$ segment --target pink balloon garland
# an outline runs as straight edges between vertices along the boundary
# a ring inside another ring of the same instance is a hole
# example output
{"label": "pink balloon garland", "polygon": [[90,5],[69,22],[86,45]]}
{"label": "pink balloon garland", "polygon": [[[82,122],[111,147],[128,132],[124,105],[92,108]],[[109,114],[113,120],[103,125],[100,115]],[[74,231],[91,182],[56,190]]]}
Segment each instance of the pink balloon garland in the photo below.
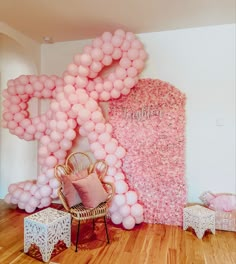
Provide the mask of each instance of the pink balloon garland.
{"label": "pink balloon garland", "polygon": [[[54,198],[57,198],[57,189],[59,184],[54,175],[54,168],[56,164],[64,162],[68,152],[71,148],[73,141],[76,137],[76,129],[79,125],[79,134],[88,138],[90,147],[96,159],[105,159],[109,167],[105,180],[114,183],[116,192],[110,208],[111,219],[114,224],[122,224],[125,229],[132,229],[135,225],[143,221],[143,208],[138,201],[138,197],[135,191],[130,190],[124,174],[121,169],[122,160],[125,156],[126,151],[112,135],[113,131],[112,127],[105,119],[98,102],[118,98],[122,95],[127,95],[137,82],[139,74],[143,70],[147,56],[142,44],[133,33],[118,29],[114,33],[104,32],[101,37],[94,39],[91,46],[85,46],[82,54],[76,54],[72,63],[68,65],[63,79],[56,76],[46,76],[22,75],[14,80],[8,81],[8,87],[3,92],[4,97],[3,126],[13,134],[24,140],[39,140],[40,144],[38,151],[38,160],[41,167],[41,172],[36,181],[28,181],[12,184],[8,188],[9,193],[5,197],[5,202],[16,204],[30,214],[37,208],[41,208],[49,206]],[[43,115],[31,118],[28,109],[28,102],[32,97],[52,99],[48,111]],[[113,66],[114,60],[119,62],[113,71],[104,71],[105,67]]]}

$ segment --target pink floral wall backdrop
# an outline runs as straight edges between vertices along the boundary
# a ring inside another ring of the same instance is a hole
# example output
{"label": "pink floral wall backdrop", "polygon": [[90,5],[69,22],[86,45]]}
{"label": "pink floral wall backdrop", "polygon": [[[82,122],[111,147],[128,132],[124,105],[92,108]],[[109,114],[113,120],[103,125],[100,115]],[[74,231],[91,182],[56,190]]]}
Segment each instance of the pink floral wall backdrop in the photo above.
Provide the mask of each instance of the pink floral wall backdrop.
{"label": "pink floral wall backdrop", "polygon": [[144,207],[144,221],[148,223],[160,223],[174,225],[182,225],[182,212],[186,199],[185,168],[185,95],[169,83],[160,80],[148,79],[141,79],[128,96],[122,96],[120,99],[111,101],[109,107],[109,121],[112,125],[114,129],[114,136],[127,151],[122,168],[126,175],[128,181],[131,188],[137,191],[140,201]]}

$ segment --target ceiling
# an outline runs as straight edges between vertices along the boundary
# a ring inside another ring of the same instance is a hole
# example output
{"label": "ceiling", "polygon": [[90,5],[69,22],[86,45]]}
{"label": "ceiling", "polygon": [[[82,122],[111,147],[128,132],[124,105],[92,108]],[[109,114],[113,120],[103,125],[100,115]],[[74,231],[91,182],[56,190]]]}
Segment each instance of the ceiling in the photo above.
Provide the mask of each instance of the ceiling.
{"label": "ceiling", "polygon": [[51,37],[54,42],[60,42],[94,38],[101,35],[105,31],[113,31],[119,28],[139,34],[137,33],[155,32],[195,27],[234,23],[236,22],[236,0],[119,0],[115,1],[109,0],[20,0],[0,0],[0,18],[2,22],[19,31],[38,42],[43,43],[45,36]]}

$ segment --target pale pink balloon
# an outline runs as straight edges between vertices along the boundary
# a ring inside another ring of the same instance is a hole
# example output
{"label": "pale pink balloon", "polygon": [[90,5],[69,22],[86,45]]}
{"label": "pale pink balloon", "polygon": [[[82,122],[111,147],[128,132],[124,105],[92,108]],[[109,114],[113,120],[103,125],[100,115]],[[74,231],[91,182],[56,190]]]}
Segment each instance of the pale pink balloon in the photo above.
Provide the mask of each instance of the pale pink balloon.
{"label": "pale pink balloon", "polygon": [[[45,174],[40,174],[42,175],[39,175],[37,179],[37,183],[41,185],[44,185],[48,183],[48,179]],[[41,194],[40,193],[38,189],[36,192],[39,192],[39,193],[38,197],[35,198],[41,197]]]}
{"label": "pale pink balloon", "polygon": [[103,66],[101,62],[97,61],[93,61],[91,65],[90,64],[90,68],[93,72],[97,73],[101,71]]}
{"label": "pale pink balloon", "polygon": [[92,44],[93,46],[98,48],[102,46],[103,42],[103,40],[99,37],[95,38],[92,42]]}
{"label": "pale pink balloon", "polygon": [[51,187],[48,185],[44,185],[40,187],[39,190],[41,197],[47,197],[51,195],[52,191]]}
{"label": "pale pink balloon", "polygon": [[78,73],[80,76],[87,77],[89,74],[89,67],[83,66],[81,64],[78,68]]}
{"label": "pale pink balloon", "polygon": [[115,165],[117,161],[117,157],[116,156],[112,154],[108,154],[105,159],[105,160],[109,167],[110,166],[115,166]]}
{"label": "pale pink balloon", "polygon": [[[50,156],[46,158],[46,165],[49,167],[53,167],[57,164],[57,160],[54,156]],[[62,145],[63,139],[60,143],[60,147]]]}
{"label": "pale pink balloon", "polygon": [[120,207],[126,204],[126,198],[124,194],[116,194],[113,198],[113,202],[118,206],[116,207]]}
{"label": "pale pink balloon", "polygon": [[129,230],[133,229],[135,225],[135,221],[134,217],[133,217],[129,215],[128,217],[127,215],[127,217],[123,219],[122,224],[123,225],[125,229]]}
{"label": "pale pink balloon", "polygon": [[104,54],[102,49],[98,48],[93,48],[91,51],[91,56],[93,60],[97,61],[101,61],[103,58]]}
{"label": "pale pink balloon", "polygon": [[90,119],[91,113],[90,111],[84,108],[85,109],[81,109],[79,113],[77,114],[79,114],[79,118],[83,121],[85,122],[86,121]]}
{"label": "pale pink balloon", "polygon": [[77,133],[73,130],[75,129],[69,128],[65,131],[64,136],[65,138],[72,141],[74,138],[75,140],[76,134]]}
{"label": "pale pink balloon", "polygon": [[24,133],[24,129],[23,128],[18,126],[19,127],[16,127],[14,131],[15,135],[20,136],[18,137],[22,137]]}
{"label": "pale pink balloon", "polygon": [[109,133],[105,132],[101,134],[100,134],[98,138],[99,143],[104,144],[108,143],[111,139],[111,135]]}
{"label": "pale pink balloon", "polygon": [[92,144],[91,142],[90,147],[93,152],[95,152],[95,150],[97,150],[102,149],[102,145],[100,143],[96,142],[93,143]]}
{"label": "pale pink balloon", "polygon": [[12,120],[10,120],[7,124],[8,128],[12,130],[14,130],[17,126],[18,128],[18,123],[16,121]]}
{"label": "pale pink balloon", "polygon": [[86,131],[85,128],[81,126],[79,129],[79,132],[80,136],[85,137],[87,137],[88,133],[87,129]]}
{"label": "pale pink balloon", "polygon": [[111,97],[115,99],[119,98],[120,96],[120,91],[116,89],[112,89],[111,93]]}
{"label": "pale pink balloon", "polygon": [[102,50],[104,54],[108,55],[112,54],[112,53],[114,49],[113,45],[111,45],[113,44],[109,42],[105,42],[102,46]]}
{"label": "pale pink balloon", "polygon": [[69,74],[73,76],[77,76],[78,74],[78,66],[75,64],[72,63],[68,65],[67,70]]}
{"label": "pale pink balloon", "polygon": [[92,58],[91,55],[87,54],[81,54],[80,59],[80,61],[81,65],[86,66],[90,66],[92,62]]}
{"label": "pale pink balloon", "polygon": [[60,149],[54,153],[54,156],[59,159],[65,159],[65,158],[67,154],[67,152],[65,150],[61,149]]}
{"label": "pale pink balloon", "polygon": [[90,142],[95,142],[97,140],[98,136],[98,134],[94,131],[93,131],[88,134],[88,138]]}
{"label": "pale pink balloon", "polygon": [[112,222],[117,225],[121,224],[123,219],[121,215],[119,215],[121,214],[115,211],[116,212],[112,213],[111,218]]}
{"label": "pale pink balloon", "polygon": [[127,204],[130,205],[135,205],[133,204],[137,203],[138,197],[136,192],[132,191],[128,191],[125,195],[126,196]]}
{"label": "pale pink balloon", "polygon": [[20,196],[19,199],[21,202],[26,203],[28,200],[29,202],[29,200],[31,197],[31,193],[28,191],[23,191]]}
{"label": "pale pink balloon", "polygon": [[41,204],[39,204],[43,206],[41,207],[46,207],[50,205],[52,201],[53,200],[49,197],[43,197],[41,200]]}
{"label": "pale pink balloon", "polygon": [[98,123],[102,122],[104,119],[102,113],[99,111],[94,111],[91,116],[93,122]]}
{"label": "pale pink balloon", "polygon": [[138,217],[142,215],[143,213],[143,209],[142,205],[141,205],[137,203],[131,206],[131,215],[134,217]]}
{"label": "pale pink balloon", "polygon": [[59,144],[60,143],[56,142],[53,141],[49,143],[48,146],[47,145],[49,151],[53,153],[59,149]]}
{"label": "pale pink balloon", "polygon": [[121,67],[117,67],[115,73],[118,79],[122,80],[126,78],[127,74],[126,70],[125,69]]}
{"label": "pale pink balloon", "polygon": [[10,203],[11,203],[12,194],[9,193],[4,197],[4,201],[9,204]]}
{"label": "pale pink balloon", "polygon": [[95,91],[93,91],[90,93],[90,97],[95,100],[99,99],[97,98],[99,97],[97,92]]}
{"label": "pale pink balloon", "polygon": [[36,133],[36,127],[34,125],[30,125],[26,128],[26,132],[32,135]]}
{"label": "pale pink balloon", "polygon": [[121,159],[125,156],[126,152],[126,151],[123,147],[119,146],[118,146],[115,152],[115,155],[119,158]]}
{"label": "pale pink balloon", "polygon": [[77,76],[75,79],[75,81],[77,88],[85,88],[87,86],[88,82],[88,78],[86,77],[81,76]]}
{"label": "pale pink balloon", "polygon": [[63,138],[63,134],[59,132],[55,131],[52,131],[51,134],[51,139],[57,142],[60,142]]}
{"label": "pale pink balloon", "polygon": [[64,80],[65,84],[71,84],[71,85],[75,84],[75,76],[67,75],[65,77],[64,75]]}
{"label": "pale pink balloon", "polygon": [[138,71],[139,72],[141,72],[143,70],[144,66],[144,61],[140,59],[135,59],[137,60],[134,60],[132,64],[134,68],[135,67]]}
{"label": "pale pink balloon", "polygon": [[103,60],[102,58],[102,63],[104,66],[108,66],[112,64],[112,56],[108,55],[104,55]]}
{"label": "pale pink balloon", "polygon": [[117,169],[114,167],[109,166],[107,172],[107,174],[113,176],[117,173]]}
{"label": "pale pink balloon", "polygon": [[142,214],[141,216],[139,216],[135,217],[135,220],[136,224],[139,224],[143,222],[144,220],[144,218]]}
{"label": "pale pink balloon", "polygon": [[119,180],[115,182],[115,189],[117,194],[121,194],[127,192],[128,190],[128,184],[123,180]]}
{"label": "pale pink balloon", "polygon": [[97,110],[98,109],[98,105],[96,101],[90,98],[86,103],[85,106],[85,108],[91,112],[93,112]]}
{"label": "pale pink balloon", "polygon": [[113,129],[111,124],[107,123],[106,123],[105,127],[106,125],[106,133],[107,131],[110,135],[113,131]]}
{"label": "pale pink balloon", "polygon": [[31,123],[32,122],[28,119],[24,119],[20,122],[20,126],[24,128],[27,128]]}
{"label": "pale pink balloon", "polygon": [[100,95],[100,100],[102,101],[106,101],[110,100],[110,93],[106,91],[102,91]]}
{"label": "pale pink balloon", "polygon": [[122,90],[124,88],[124,84],[122,80],[117,79],[117,80],[114,81],[114,88],[117,90]]}
{"label": "pale pink balloon", "polygon": [[61,120],[57,122],[57,130],[60,132],[64,132],[68,129],[68,125],[66,121],[62,120]]}
{"label": "pale pink balloon", "polygon": [[103,36],[101,37],[104,42],[110,42],[112,38],[112,33],[110,32],[105,32],[101,35]]}
{"label": "pale pink balloon", "polygon": [[56,178],[52,178],[51,180],[50,178],[49,185],[52,189],[54,189],[59,188],[60,184],[60,183]]}
{"label": "pale pink balloon", "polygon": [[94,154],[95,158],[99,160],[100,159],[104,159],[106,157],[106,153],[104,149],[98,149],[94,151]]}
{"label": "pale pink balloon", "polygon": [[[70,149],[71,149],[72,145],[72,141],[69,140],[65,138],[61,141],[60,142],[60,146],[62,150],[67,151]],[[56,159],[56,162],[54,166],[56,165],[57,161]]]}
{"label": "pale pink balloon", "polygon": [[16,183],[14,184],[9,185],[8,190],[9,193],[13,193],[18,187],[18,184]]}
{"label": "pale pink balloon", "polygon": [[14,113],[20,112],[20,106],[18,105],[12,104],[9,109],[11,113],[16,114]]}
{"label": "pale pink balloon", "polygon": [[127,204],[122,205],[119,209],[119,212],[124,219],[126,217],[129,216],[131,209],[130,211],[130,206]]}
{"label": "pale pink balloon", "polygon": [[121,180],[125,180],[125,177],[123,173],[121,172],[119,172],[115,174],[114,177],[116,181]]}
{"label": "pale pink balloon", "polygon": [[28,76],[24,75],[20,75],[22,76],[19,76],[19,82],[24,85],[28,84],[29,80]]}
{"label": "pale pink balloon", "polygon": [[90,121],[86,121],[83,126],[86,131],[91,132],[94,130],[95,126],[94,122],[93,122],[89,120]]}
{"label": "pale pink balloon", "polygon": [[39,205],[40,202],[36,197],[32,196],[31,197],[28,202],[27,204],[32,207],[36,207],[35,208]]}
{"label": "pale pink balloon", "polygon": [[25,210],[27,213],[31,213],[35,211],[36,207],[32,207],[31,205],[27,204],[26,203],[24,210],[25,208]]}
{"label": "pale pink balloon", "polygon": [[123,39],[122,37],[118,35],[114,35],[112,38],[111,42],[114,47],[120,47],[122,45]]}

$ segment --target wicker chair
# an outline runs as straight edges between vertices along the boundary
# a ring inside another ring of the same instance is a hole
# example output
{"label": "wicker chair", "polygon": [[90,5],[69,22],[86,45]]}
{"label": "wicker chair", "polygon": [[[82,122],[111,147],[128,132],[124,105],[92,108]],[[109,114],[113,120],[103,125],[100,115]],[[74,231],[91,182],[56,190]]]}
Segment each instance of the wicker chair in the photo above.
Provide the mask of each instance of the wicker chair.
{"label": "wicker chair", "polygon": [[[106,219],[108,213],[109,203],[113,196],[114,192],[114,188],[112,184],[101,181],[105,175],[107,171],[107,165],[104,161],[100,160],[93,163],[90,157],[86,154],[82,152],[74,152],[69,155],[66,160],[65,164],[61,165],[57,165],[55,168],[55,176],[61,184],[58,190],[58,194],[59,198],[63,205],[66,211],[70,213],[72,217],[72,221],[74,219],[78,221],[78,226],[76,240],[76,247],[75,252],[77,252],[79,239],[80,225],[81,221],[89,220],[93,220],[93,230],[95,227],[95,219],[103,217],[105,226],[106,233],[107,243],[110,243]],[[88,173],[96,172],[99,178],[105,189],[108,193],[108,197],[106,201],[100,204],[95,208],[91,209],[85,208],[82,203],[77,204],[71,207],[69,206],[66,198],[63,193],[63,188],[62,175],[69,175],[72,173],[78,172],[87,168]]]}

